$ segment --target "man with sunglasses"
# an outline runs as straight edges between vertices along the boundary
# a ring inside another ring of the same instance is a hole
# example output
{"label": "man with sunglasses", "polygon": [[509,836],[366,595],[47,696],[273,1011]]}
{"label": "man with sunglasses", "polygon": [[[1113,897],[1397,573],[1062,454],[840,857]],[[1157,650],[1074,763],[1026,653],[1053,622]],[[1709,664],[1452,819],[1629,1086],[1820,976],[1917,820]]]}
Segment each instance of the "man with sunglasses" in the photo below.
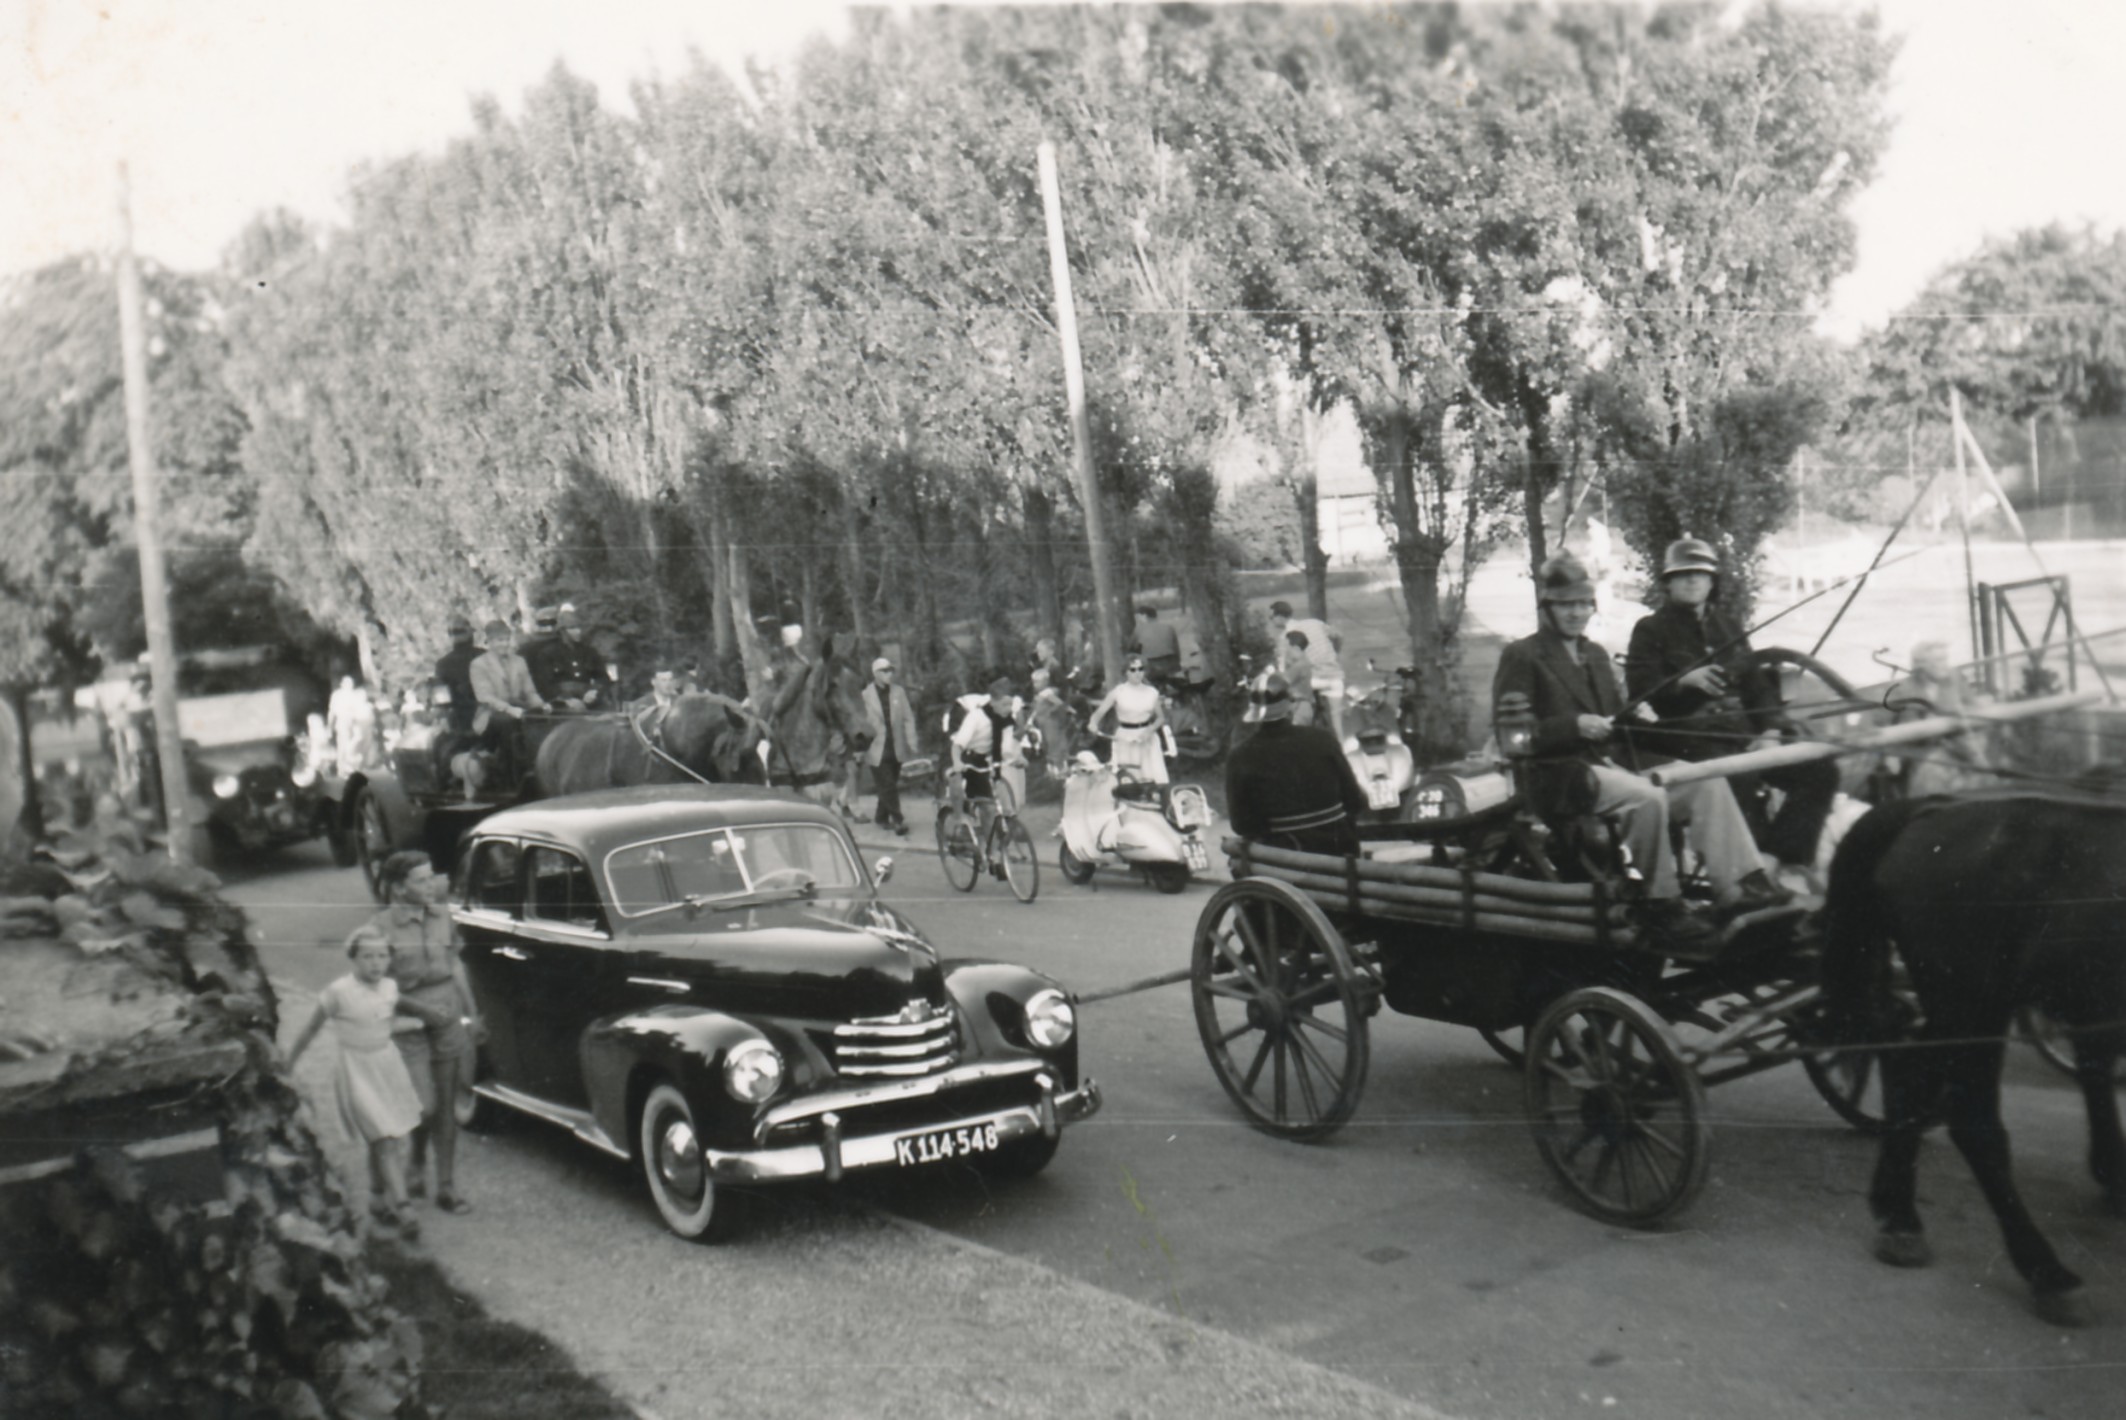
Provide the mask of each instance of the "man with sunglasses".
{"label": "man with sunglasses", "polygon": [[1684,901],[1669,829],[1671,810],[1688,816],[1693,836],[1721,906],[1737,910],[1770,905],[1763,890],[1769,887],[1747,826],[1725,780],[1715,779],[1665,790],[1619,766],[1612,753],[1624,707],[1620,680],[1607,651],[1584,634],[1596,608],[1592,581],[1578,559],[1566,552],[1546,559],[1537,573],[1539,630],[1505,647],[1493,683],[1493,711],[1508,694],[1524,697],[1536,720],[1528,787],[1536,813],[1551,821],[1591,814],[1619,824],[1633,864],[1645,875],[1647,897],[1641,906],[1642,921],[1657,940],[1670,947],[1700,947],[1714,935],[1713,925],[1691,911]]}

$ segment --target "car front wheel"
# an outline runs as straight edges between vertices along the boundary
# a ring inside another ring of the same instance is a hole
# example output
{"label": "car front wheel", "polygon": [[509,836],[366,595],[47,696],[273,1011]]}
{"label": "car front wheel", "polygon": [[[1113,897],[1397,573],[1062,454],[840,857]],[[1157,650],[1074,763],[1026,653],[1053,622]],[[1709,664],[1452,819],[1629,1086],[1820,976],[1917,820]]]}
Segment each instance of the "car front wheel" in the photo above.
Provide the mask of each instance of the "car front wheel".
{"label": "car front wheel", "polygon": [[684,1095],[670,1082],[659,1082],[644,1102],[639,1125],[639,1156],[650,1194],[668,1228],[689,1241],[713,1241],[729,1236],[737,1222],[738,1196],[716,1185],[709,1176],[704,1147],[697,1132],[694,1113]]}

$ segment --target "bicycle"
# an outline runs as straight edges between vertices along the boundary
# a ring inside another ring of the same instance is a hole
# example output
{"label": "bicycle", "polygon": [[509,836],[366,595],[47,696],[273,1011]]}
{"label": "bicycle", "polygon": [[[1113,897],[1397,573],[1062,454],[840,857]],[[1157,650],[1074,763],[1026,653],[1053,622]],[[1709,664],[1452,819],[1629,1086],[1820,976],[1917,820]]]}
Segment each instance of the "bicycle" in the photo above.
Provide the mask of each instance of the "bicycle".
{"label": "bicycle", "polygon": [[968,798],[961,771],[947,770],[941,774],[936,793],[935,829],[940,860],[949,883],[958,891],[971,892],[984,870],[1003,878],[1019,902],[1032,903],[1039,889],[1039,861],[1031,835],[1018,817],[1018,797],[1001,771],[1012,768],[1024,769],[1024,761],[1015,758],[988,771],[990,794]]}

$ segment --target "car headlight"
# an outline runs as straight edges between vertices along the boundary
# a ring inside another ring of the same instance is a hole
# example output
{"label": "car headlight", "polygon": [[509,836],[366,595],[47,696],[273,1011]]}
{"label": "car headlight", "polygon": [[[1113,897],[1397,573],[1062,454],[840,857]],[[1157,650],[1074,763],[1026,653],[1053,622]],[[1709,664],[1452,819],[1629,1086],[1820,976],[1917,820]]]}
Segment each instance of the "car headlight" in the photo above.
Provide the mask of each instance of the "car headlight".
{"label": "car headlight", "polygon": [[1075,1011],[1069,1000],[1061,991],[1051,988],[1037,992],[1026,1004],[1024,1010],[1027,1036],[1031,1043],[1042,1048],[1055,1048],[1067,1043],[1073,1036],[1075,1028]]}
{"label": "car headlight", "polygon": [[290,770],[290,780],[296,787],[307,788],[317,781],[317,770],[308,763],[299,763]]}
{"label": "car headlight", "polygon": [[212,792],[217,798],[226,799],[234,798],[239,794],[241,787],[239,778],[232,774],[221,774],[214,777],[211,783]]}
{"label": "car headlight", "polygon": [[782,1084],[785,1070],[784,1061],[776,1048],[764,1040],[756,1039],[739,1045],[727,1056],[724,1067],[724,1079],[727,1090],[735,1098],[743,1102],[758,1104],[772,1097]]}

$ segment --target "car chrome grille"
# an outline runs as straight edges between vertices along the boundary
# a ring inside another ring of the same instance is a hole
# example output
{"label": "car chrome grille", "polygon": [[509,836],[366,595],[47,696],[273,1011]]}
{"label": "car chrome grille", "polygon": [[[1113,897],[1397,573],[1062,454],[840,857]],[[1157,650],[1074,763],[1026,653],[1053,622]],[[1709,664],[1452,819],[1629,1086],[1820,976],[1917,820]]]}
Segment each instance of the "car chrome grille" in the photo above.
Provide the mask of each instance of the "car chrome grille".
{"label": "car chrome grille", "polygon": [[950,1008],[936,1007],[918,1000],[893,1016],[860,1019],[834,1027],[828,1042],[836,1074],[848,1077],[907,1077],[933,1074],[953,1066],[958,1054],[958,1025]]}

